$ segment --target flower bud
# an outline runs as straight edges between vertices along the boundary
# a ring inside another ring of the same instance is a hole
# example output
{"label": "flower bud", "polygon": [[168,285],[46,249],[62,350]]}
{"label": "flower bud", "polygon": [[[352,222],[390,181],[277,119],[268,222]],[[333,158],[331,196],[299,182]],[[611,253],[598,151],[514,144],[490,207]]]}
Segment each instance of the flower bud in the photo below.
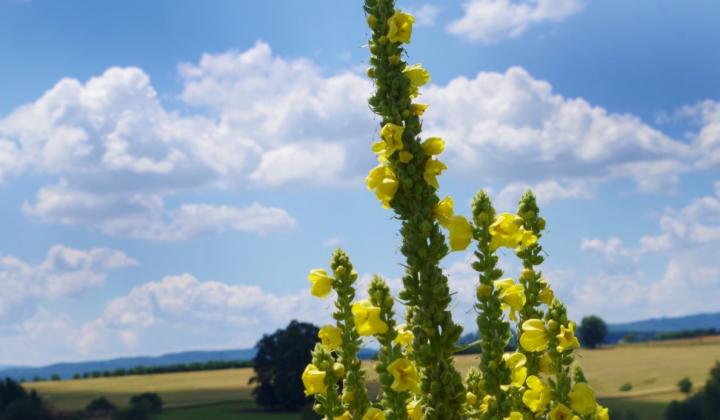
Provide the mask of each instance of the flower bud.
{"label": "flower bud", "polygon": [[539,230],[544,230],[546,225],[546,222],[544,218],[540,217],[537,221],[537,226]]}
{"label": "flower bud", "polygon": [[556,332],[558,329],[558,324],[555,320],[551,320],[546,323],[548,331],[552,332]]}
{"label": "flower bud", "polygon": [[491,296],[492,292],[492,286],[482,283],[477,287],[477,295],[479,299],[485,299]]}
{"label": "flower bud", "polygon": [[524,282],[528,282],[532,280],[534,278],[534,274],[532,270],[527,268],[524,268],[521,273],[520,278],[520,280]]}
{"label": "flower bud", "polygon": [[367,70],[367,76],[370,78],[374,78],[375,74],[375,70],[374,67],[369,67]]}
{"label": "flower bud", "polygon": [[388,57],[388,62],[389,60],[390,64],[395,65],[399,63],[400,61],[400,56],[396,54]]}
{"label": "flower bud", "polygon": [[380,45],[384,45],[383,46],[388,44],[388,38],[385,36],[383,36],[379,38],[379,41]]}
{"label": "flower bud", "polygon": [[343,364],[339,363],[334,363],[333,368],[333,373],[334,373],[336,377],[341,378],[344,376],[345,372],[345,368]]}
{"label": "flower bud", "polygon": [[370,28],[375,29],[377,25],[377,20],[376,16],[372,15],[368,15],[367,19],[367,23]]}

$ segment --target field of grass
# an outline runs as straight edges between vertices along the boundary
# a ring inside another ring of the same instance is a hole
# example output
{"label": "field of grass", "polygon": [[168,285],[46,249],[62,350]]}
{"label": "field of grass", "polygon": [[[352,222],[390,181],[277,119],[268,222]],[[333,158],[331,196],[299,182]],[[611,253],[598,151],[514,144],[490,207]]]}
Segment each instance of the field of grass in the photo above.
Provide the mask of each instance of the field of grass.
{"label": "field of grass", "polygon": [[[720,359],[720,337],[711,338],[618,346],[594,351],[580,350],[577,356],[600,400],[616,412],[632,410],[644,420],[662,419],[662,414],[668,402],[682,397],[675,384],[684,377],[689,377],[697,388],[704,383],[713,364]],[[34,388],[57,409],[66,410],[81,409],[94,398],[104,395],[119,406],[125,406],[132,395],[144,392],[156,392],[160,394],[167,408],[159,418],[165,420],[179,420],[195,418],[217,419],[232,418],[239,419],[281,420],[298,419],[298,414],[258,412],[252,401],[248,381],[252,374],[251,368],[226,370],[88,379],[68,381],[27,383],[28,388]],[[464,355],[456,358],[457,366],[463,373],[478,363],[478,355]],[[633,386],[630,391],[623,392],[618,389],[627,382]],[[374,379],[374,372],[370,369],[369,379]],[[378,386],[371,384],[371,390]]]}

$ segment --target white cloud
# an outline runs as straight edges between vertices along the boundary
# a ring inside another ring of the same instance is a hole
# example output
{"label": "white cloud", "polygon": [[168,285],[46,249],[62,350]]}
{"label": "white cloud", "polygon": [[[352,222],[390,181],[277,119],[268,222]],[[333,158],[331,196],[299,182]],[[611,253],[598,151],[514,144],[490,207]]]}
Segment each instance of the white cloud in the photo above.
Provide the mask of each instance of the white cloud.
{"label": "white cloud", "polygon": [[473,41],[478,41],[484,43],[494,43],[507,38],[515,38],[523,34],[531,27],[547,22],[560,22],[581,11],[584,5],[584,0],[522,0],[518,1],[508,0],[468,0],[464,5],[464,16],[448,25],[448,29],[451,33]]}
{"label": "white cloud", "polygon": [[[203,56],[198,64],[182,64],[179,68],[183,83],[182,99],[191,109],[182,113],[168,109],[160,101],[147,75],[139,68],[112,68],[84,83],[74,79],[63,79],[34,102],[21,106],[0,119],[0,182],[14,177],[40,175],[54,181],[40,188],[34,201],[23,204],[24,213],[44,222],[88,226],[111,234],[150,239],[186,239],[190,234],[230,229],[265,232],[273,230],[268,216],[280,216],[274,224],[281,228],[295,223],[283,210],[254,205],[247,208],[212,207],[201,204],[187,204],[175,209],[165,209],[164,197],[197,190],[244,189],[248,186],[278,187],[291,183],[306,185],[338,185],[371,165],[372,156],[353,152],[366,149],[374,124],[366,103],[371,84],[360,76],[349,72],[327,77],[310,60],[286,60],[273,56],[269,46],[261,41],[247,51]],[[195,227],[175,235],[167,234],[190,210],[212,212],[214,223],[194,222]],[[260,219],[259,230],[237,222],[239,217],[247,214]],[[349,152],[366,158],[346,160]]]}
{"label": "white cloud", "polygon": [[[683,315],[718,309],[715,296],[720,296],[720,267],[715,256],[720,237],[720,199],[717,195],[700,197],[678,210],[667,209],[659,220],[660,234],[642,236],[636,246],[627,246],[618,236],[604,240],[595,238],[582,240],[581,250],[599,257],[602,263],[602,269],[599,275],[593,275],[575,287],[571,307],[583,314],[594,312],[610,315],[617,321],[658,316]],[[642,272],[652,257],[651,265],[656,265],[659,257],[666,258],[667,264],[663,273],[659,276],[652,270],[648,273]]]}
{"label": "white cloud", "polygon": [[705,100],[694,105],[682,107],[677,112],[678,117],[690,119],[694,123],[699,126],[698,132],[691,134],[695,146],[702,152],[702,156],[698,163],[702,167],[717,166],[720,162],[720,102],[712,100]]}
{"label": "white cloud", "polygon": [[16,322],[34,312],[34,306],[39,302],[77,295],[87,290],[104,285],[108,271],[137,265],[137,261],[118,251],[105,248],[96,248],[88,250],[75,249],[61,245],[56,245],[49,249],[45,259],[36,266],[9,255],[0,255],[0,286],[4,291],[0,298],[0,323]]}
{"label": "white cloud", "polygon": [[613,114],[580,98],[566,98],[553,92],[550,83],[533,78],[526,70],[513,66],[504,73],[480,73],[473,79],[459,77],[451,80],[447,86],[431,86],[424,93],[422,100],[433,105],[427,110],[424,128],[427,135],[440,135],[445,138],[452,170],[482,181],[496,181],[544,186],[549,197],[589,197],[592,192],[582,191],[582,182],[589,186],[607,179],[628,178],[635,180],[640,189],[664,188],[674,182],[678,173],[688,169],[695,154],[690,146],[674,140],[629,114]]}
{"label": "white cloud", "polygon": [[507,185],[498,193],[494,204],[496,208],[508,210],[515,209],[520,198],[528,189],[532,189],[541,207],[557,200],[566,199],[589,199],[594,198],[591,189],[592,183],[584,180],[568,180],[561,182],[553,180],[543,181],[533,185],[528,183],[516,182]]}
{"label": "white cloud", "polygon": [[283,209],[264,206],[256,202],[243,208],[202,204],[182,204],[179,208],[171,210],[165,208],[161,195],[128,194],[114,193],[105,194],[99,193],[95,194],[69,189],[66,183],[62,182],[58,185],[41,189],[34,204],[23,203],[23,212],[32,218],[41,221],[95,228],[109,235],[157,241],[183,241],[197,235],[231,230],[261,234],[290,229],[296,227],[296,221]]}
{"label": "white cloud", "polygon": [[[205,212],[243,214],[249,208],[214,207],[200,203],[168,209],[164,203],[170,195],[183,204],[183,194],[233,189],[249,195],[252,188],[280,188],[286,186],[312,186],[323,188],[362,184],[359,180],[374,163],[368,148],[378,128],[366,103],[372,87],[364,77],[351,72],[329,75],[309,60],[275,57],[267,44],[260,42],[248,50],[205,55],[196,63],[180,64],[182,113],[167,108],[159,99],[147,75],[139,68],[112,68],[85,83],[64,78],[33,103],[26,104],[0,119],[0,181],[22,176],[38,176],[46,182],[23,206],[24,214],[42,222],[86,226],[109,234],[147,239],[182,240],[207,231],[246,230],[225,217],[176,235],[168,233],[190,208],[203,208]],[[452,164],[449,174],[472,178],[479,185],[498,182],[506,201],[526,186],[534,186],[545,201],[567,198],[592,198],[594,187],[609,179],[632,179],[641,191],[671,191],[680,174],[693,168],[698,148],[676,141],[631,115],[611,113],[580,98],[566,98],[554,92],[549,83],[536,79],[523,69],[515,66],[502,73],[480,73],[474,78],[457,77],[444,86],[431,85],[421,98],[432,105],[423,122],[427,135],[442,135],[447,141],[447,158]],[[257,204],[278,217],[279,230],[292,225],[291,216],[276,209]],[[547,3],[537,2],[531,7],[547,14]],[[264,225],[261,232],[274,230]]]}
{"label": "white cloud", "polygon": [[717,299],[713,298],[720,295],[720,269],[712,259],[713,251],[706,249],[679,253],[669,259],[664,272],[659,278],[649,277],[638,272],[627,274],[606,274],[592,277],[577,285],[573,290],[573,297],[569,305],[574,313],[584,315],[599,314],[612,322],[634,320],[662,316],[679,316],[717,310]]}
{"label": "white cloud", "polygon": [[434,5],[427,3],[422,4],[417,6],[412,6],[404,8],[415,17],[415,25],[419,27],[431,27],[435,25],[438,16],[440,12],[440,8]]}

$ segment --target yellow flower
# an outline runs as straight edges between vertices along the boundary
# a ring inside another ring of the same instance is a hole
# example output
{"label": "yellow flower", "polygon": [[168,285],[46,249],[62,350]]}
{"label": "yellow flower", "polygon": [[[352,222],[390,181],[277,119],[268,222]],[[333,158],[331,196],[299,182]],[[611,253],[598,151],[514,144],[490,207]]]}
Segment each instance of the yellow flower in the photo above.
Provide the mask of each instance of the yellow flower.
{"label": "yellow flower", "polygon": [[439,202],[436,206],[434,211],[434,215],[440,225],[448,229],[453,219],[454,213],[454,203],[452,197],[447,196]]}
{"label": "yellow flower", "polygon": [[522,413],[516,411],[512,411],[508,417],[507,418],[506,416],[504,420],[523,420],[523,417]]}
{"label": "yellow flower", "polygon": [[550,420],[569,420],[574,418],[572,411],[568,407],[561,403],[556,404],[549,413],[548,418]]}
{"label": "yellow flower", "polygon": [[404,324],[396,327],[397,335],[393,342],[400,345],[406,348],[409,352],[412,351],[412,345],[414,340],[414,336],[412,331]]}
{"label": "yellow flower", "polygon": [[454,216],[451,221],[449,228],[449,238],[450,246],[453,251],[458,251],[465,250],[471,242],[473,233],[472,226],[464,216]]}
{"label": "yellow flower", "polygon": [[499,290],[499,297],[502,302],[503,310],[510,308],[510,313],[509,317],[512,321],[517,319],[516,313],[523,308],[526,302],[525,290],[523,285],[517,284],[510,278],[505,279],[497,280],[494,283],[495,288]]}
{"label": "yellow flower", "polygon": [[371,336],[377,334],[381,334],[386,332],[388,328],[387,324],[380,318],[381,312],[381,308],[373,305],[368,299],[354,303],[352,306],[352,313],[354,317],[354,322],[358,333],[362,336]]}
{"label": "yellow flower", "polygon": [[345,411],[342,415],[334,417],[334,420],[352,420],[352,416],[350,415],[349,411]]}
{"label": "yellow flower", "polygon": [[556,336],[558,340],[558,344],[556,349],[559,353],[569,349],[575,348],[579,348],[579,344],[578,340],[575,335],[575,326],[574,322],[570,321],[567,326],[569,327],[561,326],[561,332]]}
{"label": "yellow flower", "polygon": [[597,411],[597,405],[593,389],[586,383],[579,382],[574,385],[569,395],[571,406],[574,411],[584,416],[587,416]]}
{"label": "yellow flower", "polygon": [[402,139],[404,128],[403,126],[390,123],[386,123],[382,128],[380,132],[380,136],[385,144],[385,148],[384,153],[386,157],[392,156],[395,151],[402,150],[404,147]]}
{"label": "yellow flower", "polygon": [[407,403],[406,408],[409,420],[422,420],[423,416],[422,406],[420,404],[420,400],[414,399]]}
{"label": "yellow flower", "polygon": [[399,186],[397,179],[393,171],[389,168],[383,165],[379,165],[370,171],[366,179],[366,184],[369,190],[375,189],[377,198],[382,202],[384,208],[388,208]]}
{"label": "yellow flower", "polygon": [[305,389],[305,395],[307,396],[325,392],[326,388],[325,380],[326,372],[320,370],[312,364],[308,364],[305,369],[302,375],[302,381],[304,385]]}
{"label": "yellow flower", "polygon": [[539,319],[529,319],[522,324],[522,328],[523,332],[520,337],[520,345],[527,351],[534,352],[547,350],[548,344],[548,339],[545,328],[545,325],[543,321]]}
{"label": "yellow flower", "polygon": [[539,300],[543,303],[547,305],[551,305],[554,298],[554,293],[550,287],[548,286],[547,286],[541,290],[538,295]]}
{"label": "yellow flower", "polygon": [[543,374],[550,375],[556,373],[554,368],[552,359],[548,353],[543,353],[539,360],[539,369]]}
{"label": "yellow flower", "polygon": [[525,382],[527,375],[527,369],[525,366],[527,359],[525,355],[521,353],[516,352],[511,354],[504,354],[503,359],[506,365],[511,371],[511,385],[517,387],[521,387]]}
{"label": "yellow flower", "polygon": [[418,116],[422,116],[425,112],[428,107],[428,104],[419,103],[415,103],[410,105],[410,113],[413,115]]}
{"label": "yellow flower", "polygon": [[472,392],[467,392],[466,395],[466,403],[471,406],[474,406],[477,402],[477,395]]}
{"label": "yellow flower", "polygon": [[394,378],[391,388],[396,392],[411,391],[417,393],[419,390],[420,377],[414,364],[409,359],[404,358],[397,359],[387,367],[388,372],[392,374]]}
{"label": "yellow flower", "polygon": [[491,402],[492,402],[493,398],[493,397],[489,395],[485,395],[482,402],[479,407],[478,410],[483,414],[487,413],[488,410]]}
{"label": "yellow flower", "polygon": [[385,165],[379,165],[372,169],[371,169],[366,179],[366,184],[368,189],[372,190],[382,183],[382,181],[385,177],[388,169]]}
{"label": "yellow flower", "polygon": [[403,74],[407,77],[410,82],[410,96],[417,96],[418,88],[426,84],[430,81],[430,73],[419,64],[415,64],[404,67]]}
{"label": "yellow flower", "polygon": [[494,222],[490,227],[490,232],[492,236],[491,247],[494,250],[501,247],[506,247],[518,250],[523,249],[537,242],[537,238],[535,234],[530,231],[526,231],[522,226],[523,222],[519,216],[509,213],[502,213],[496,217]]}
{"label": "yellow flower", "polygon": [[388,30],[387,38],[392,42],[410,43],[414,18],[412,15],[405,13],[398,9],[388,20],[389,32]]}
{"label": "yellow flower", "polygon": [[400,151],[399,155],[399,159],[402,163],[406,163],[410,162],[413,158],[414,157],[412,154],[412,153],[405,151]]}
{"label": "yellow flower", "polygon": [[330,292],[332,288],[332,278],[328,274],[325,269],[320,268],[311,270],[309,276],[308,274],[308,279],[311,284],[311,294],[314,296],[323,298],[327,296]]}
{"label": "yellow flower", "polygon": [[523,403],[532,411],[536,413],[544,411],[551,398],[551,391],[549,387],[543,383],[541,379],[534,375],[530,375],[527,379],[526,383],[528,388],[523,394],[522,399]]}
{"label": "yellow flower", "polygon": [[340,329],[332,325],[326,325],[321,327],[319,331],[318,336],[320,339],[323,346],[332,351],[338,348],[342,345],[342,338]]}
{"label": "yellow flower", "polygon": [[384,164],[387,162],[387,155],[386,150],[387,150],[385,142],[382,140],[374,142],[371,146],[371,150],[376,154],[379,163]]}
{"label": "yellow flower", "polygon": [[374,407],[370,407],[365,413],[362,418],[361,420],[385,420],[385,415],[383,411],[379,409]]}
{"label": "yellow flower", "polygon": [[394,173],[390,170],[388,170],[385,177],[380,184],[376,187],[376,196],[383,206],[386,209],[390,207],[390,203],[393,199],[398,189],[399,185]]}
{"label": "yellow flower", "polygon": [[595,413],[595,420],[609,420],[609,413],[608,408],[604,407],[600,405],[597,405],[597,409]]}
{"label": "yellow flower", "polygon": [[425,181],[436,189],[440,188],[437,180],[437,176],[447,169],[446,165],[440,161],[435,159],[429,159],[426,163],[424,173],[424,177]]}
{"label": "yellow flower", "polygon": [[423,142],[421,146],[425,154],[430,156],[437,155],[441,154],[444,150],[445,146],[445,142],[442,138],[438,137],[430,137]]}

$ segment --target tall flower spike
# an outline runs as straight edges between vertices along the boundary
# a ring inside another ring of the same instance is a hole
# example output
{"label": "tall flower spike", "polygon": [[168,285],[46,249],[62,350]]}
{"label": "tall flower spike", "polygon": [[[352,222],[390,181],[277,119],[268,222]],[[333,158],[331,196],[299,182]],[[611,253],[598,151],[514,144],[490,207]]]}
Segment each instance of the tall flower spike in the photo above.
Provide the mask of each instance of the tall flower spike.
{"label": "tall flower spike", "polygon": [[418,107],[412,107],[412,96],[416,95],[418,88],[429,80],[429,72],[418,66],[409,66],[402,59],[405,55],[402,44],[409,42],[412,19],[395,9],[394,0],[365,0],[365,10],[375,23],[369,44],[371,53],[371,75],[377,89],[368,102],[382,120],[380,126],[390,123],[404,127],[402,137],[403,149],[412,155],[412,159],[401,158],[399,152],[390,156],[385,163],[396,174],[397,188],[392,199],[384,202],[391,206],[402,224],[402,242],[401,251],[405,257],[406,272],[403,278],[403,289],[399,296],[408,309],[405,318],[414,335],[413,357],[422,378],[420,404],[424,407],[426,420],[453,420],[460,418],[465,392],[460,376],[454,367],[453,351],[463,329],[453,322],[449,307],[451,301],[447,278],[438,263],[448,252],[447,243],[433,214],[439,200],[435,192],[439,187],[437,176],[446,168],[445,164],[430,156],[424,151],[419,138],[421,130]]}
{"label": "tall flower spike", "polygon": [[382,405],[386,408],[388,420],[405,419],[407,412],[408,395],[409,385],[414,391],[420,381],[414,366],[401,361],[409,361],[403,355],[403,346],[397,342],[399,337],[395,323],[393,308],[393,300],[388,286],[381,277],[375,276],[371,282],[368,289],[371,304],[380,308],[381,319],[388,327],[385,332],[377,335],[380,346],[378,353],[378,363],[376,367],[382,393]]}
{"label": "tall flower spike", "polygon": [[361,341],[356,329],[352,312],[352,304],[355,298],[355,289],[354,284],[357,279],[357,275],[349,258],[343,250],[337,249],[334,253],[330,264],[334,274],[333,286],[337,293],[337,299],[335,303],[336,310],[333,314],[337,328],[341,331],[342,343],[337,352],[339,361],[344,366],[345,372],[343,380],[343,396],[342,400],[344,409],[354,418],[360,418],[367,409],[369,405],[365,383],[365,372],[358,357]]}
{"label": "tall flower spike", "polygon": [[[512,382],[512,367],[507,364],[504,358],[504,351],[511,338],[510,325],[503,318],[502,302],[500,298],[500,291],[495,287],[495,283],[504,273],[497,267],[498,259],[491,246],[492,238],[490,227],[495,217],[495,212],[488,195],[485,191],[480,191],[474,198],[472,208],[475,227],[474,236],[477,242],[477,248],[474,254],[476,259],[471,266],[479,273],[479,283],[477,289],[477,322],[481,345],[481,356],[480,367],[485,392],[491,397],[484,408],[483,419],[501,419],[509,416],[511,408],[511,402],[503,387]],[[480,392],[477,388],[474,392]]]}

